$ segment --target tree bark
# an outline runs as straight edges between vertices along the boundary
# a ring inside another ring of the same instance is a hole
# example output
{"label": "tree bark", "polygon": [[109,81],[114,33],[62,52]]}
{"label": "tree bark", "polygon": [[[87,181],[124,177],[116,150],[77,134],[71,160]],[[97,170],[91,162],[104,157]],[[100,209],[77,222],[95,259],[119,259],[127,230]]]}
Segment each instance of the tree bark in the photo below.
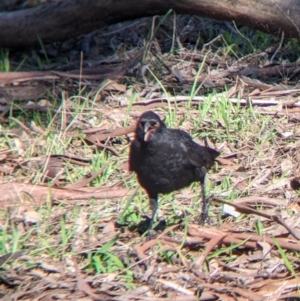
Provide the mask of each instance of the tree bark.
{"label": "tree bark", "polygon": [[182,0],[62,0],[47,3],[34,8],[17,11],[0,13],[0,47],[25,47],[37,45],[40,39],[43,43],[47,43],[62,40],[100,28],[104,26],[126,20],[155,15],[163,15],[171,8],[178,14],[191,14],[221,20],[235,21],[238,25],[245,25],[272,34],[279,34],[283,32],[286,37],[299,37],[300,21],[300,0],[294,0]]}

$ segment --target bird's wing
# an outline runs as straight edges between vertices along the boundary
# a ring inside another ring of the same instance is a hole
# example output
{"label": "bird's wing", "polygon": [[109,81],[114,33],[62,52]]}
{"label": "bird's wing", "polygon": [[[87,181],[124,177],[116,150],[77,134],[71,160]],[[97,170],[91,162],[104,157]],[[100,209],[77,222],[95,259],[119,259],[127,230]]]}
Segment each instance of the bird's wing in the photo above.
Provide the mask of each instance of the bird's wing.
{"label": "bird's wing", "polygon": [[220,154],[219,152],[211,148],[202,146],[194,142],[195,146],[195,150],[190,156],[191,163],[192,162],[197,166],[202,165],[200,166],[204,166],[207,169],[211,168],[214,163],[214,161]]}
{"label": "bird's wing", "polygon": [[183,149],[186,151],[190,164],[197,167],[204,167],[208,169],[212,166],[214,161],[220,154],[219,152],[209,147],[205,147],[200,145],[193,141],[192,137],[187,133],[183,131],[180,130],[178,131],[180,144],[181,144]]}
{"label": "bird's wing", "polygon": [[140,144],[137,140],[133,140],[131,143],[130,147],[129,160],[129,170],[132,171],[137,171],[140,165],[141,159],[141,155]]}

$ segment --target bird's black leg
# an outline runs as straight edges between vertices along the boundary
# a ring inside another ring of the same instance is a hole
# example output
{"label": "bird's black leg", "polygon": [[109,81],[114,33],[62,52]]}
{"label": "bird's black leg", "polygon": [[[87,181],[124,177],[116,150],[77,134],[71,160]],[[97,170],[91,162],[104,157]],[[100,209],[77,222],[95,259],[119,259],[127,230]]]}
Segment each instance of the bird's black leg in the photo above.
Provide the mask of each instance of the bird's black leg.
{"label": "bird's black leg", "polygon": [[201,167],[200,172],[200,179],[202,198],[202,211],[200,217],[200,224],[203,226],[208,216],[208,211],[210,203],[210,198],[206,198],[205,181],[206,175],[206,171],[205,167]]}
{"label": "bird's black leg", "polygon": [[202,211],[200,217],[200,224],[203,226],[208,216],[208,211],[210,203],[210,199],[208,198],[206,198],[205,187],[205,182],[203,182],[201,181],[202,199],[203,204],[202,207]]}
{"label": "bird's black leg", "polygon": [[152,196],[149,195],[149,200],[150,208],[152,212],[150,222],[148,228],[148,238],[151,238],[151,232],[153,225],[154,220],[158,207],[158,195]]}

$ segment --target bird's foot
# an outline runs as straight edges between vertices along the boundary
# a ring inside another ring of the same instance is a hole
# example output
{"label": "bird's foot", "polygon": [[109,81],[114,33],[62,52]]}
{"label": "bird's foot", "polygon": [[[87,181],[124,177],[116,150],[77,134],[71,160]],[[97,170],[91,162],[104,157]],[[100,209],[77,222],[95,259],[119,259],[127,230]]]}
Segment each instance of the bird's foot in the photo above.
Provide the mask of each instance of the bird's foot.
{"label": "bird's foot", "polygon": [[149,221],[149,223],[147,231],[147,235],[146,240],[148,241],[155,237],[155,231],[153,229],[154,218],[153,215],[150,217],[148,217]]}
{"label": "bird's foot", "polygon": [[209,226],[211,226],[213,222],[212,218],[207,215],[203,215],[202,212],[199,219],[199,223],[202,227],[203,226],[206,224]]}
{"label": "bird's foot", "polygon": [[156,231],[151,229],[148,229],[148,234],[147,232],[146,240],[149,241],[155,238],[156,236]]}
{"label": "bird's foot", "polygon": [[203,226],[207,220],[208,218],[208,214],[203,212],[200,214],[199,220],[199,224]]}

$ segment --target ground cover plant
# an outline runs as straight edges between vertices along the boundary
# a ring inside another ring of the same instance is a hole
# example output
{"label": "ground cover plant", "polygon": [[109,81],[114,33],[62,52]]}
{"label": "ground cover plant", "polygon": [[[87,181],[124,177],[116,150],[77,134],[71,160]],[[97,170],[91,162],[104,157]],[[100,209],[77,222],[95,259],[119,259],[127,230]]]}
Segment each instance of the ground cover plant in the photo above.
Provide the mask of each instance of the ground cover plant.
{"label": "ground cover plant", "polygon": [[[298,299],[299,255],[299,195],[299,77],[297,41],[274,37],[229,23],[217,22],[189,16],[177,16],[170,12],[168,16],[149,18],[127,22],[61,43],[45,45],[24,52],[0,50],[1,111],[0,156],[0,299],[5,300],[219,300],[294,300]],[[154,225],[158,236],[147,242],[144,233],[147,228],[149,210],[147,196],[139,186],[134,174],[128,172],[128,153],[137,117],[145,110],[152,110],[159,114],[168,126],[187,130],[196,141],[219,150],[221,154],[207,180],[207,192],[212,195],[209,224],[200,227],[198,220],[201,204],[200,186],[196,183],[183,190],[159,197],[159,216]]]}

